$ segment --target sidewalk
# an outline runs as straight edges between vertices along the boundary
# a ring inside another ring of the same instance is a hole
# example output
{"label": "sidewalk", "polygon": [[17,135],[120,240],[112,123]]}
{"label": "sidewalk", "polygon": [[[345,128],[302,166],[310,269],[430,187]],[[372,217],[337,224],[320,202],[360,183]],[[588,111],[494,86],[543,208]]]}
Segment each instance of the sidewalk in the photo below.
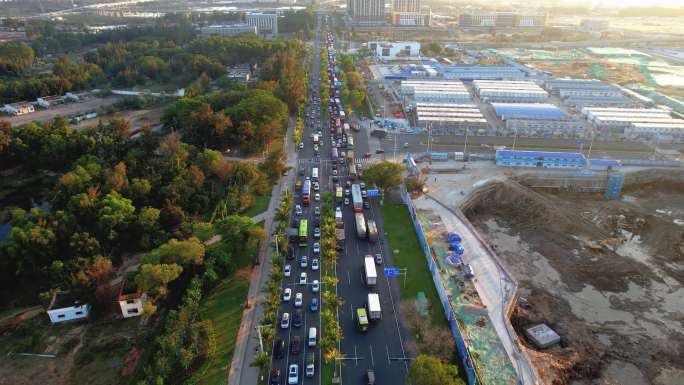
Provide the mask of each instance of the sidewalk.
{"label": "sidewalk", "polygon": [[[260,246],[259,257],[261,264],[254,269],[250,278],[250,285],[247,297],[248,308],[243,311],[242,318],[228,375],[228,385],[251,384],[257,384],[259,373],[257,368],[250,366],[255,352],[258,347],[258,338],[255,328],[255,324],[263,315],[263,302],[265,295],[261,290],[272,267],[270,253],[274,251],[270,244],[273,224],[274,213],[280,202],[282,194],[288,188],[295,173],[291,173],[283,178],[274,186],[268,208],[264,213],[258,215],[253,218],[264,220],[264,228],[267,234]],[[287,165],[294,167],[296,163],[296,153],[291,139],[294,131],[294,120],[290,119],[285,139],[285,153]]]}

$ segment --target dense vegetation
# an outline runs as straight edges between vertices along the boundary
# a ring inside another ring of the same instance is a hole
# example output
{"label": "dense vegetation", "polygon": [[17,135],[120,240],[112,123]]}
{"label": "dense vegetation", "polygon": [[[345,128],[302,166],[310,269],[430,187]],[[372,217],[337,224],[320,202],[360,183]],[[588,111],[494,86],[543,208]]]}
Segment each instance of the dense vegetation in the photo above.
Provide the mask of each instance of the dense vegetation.
{"label": "dense vegetation", "polygon": [[[160,86],[166,89],[187,87],[190,83],[201,84],[221,78],[226,73],[225,66],[246,63],[263,65],[262,80],[271,81],[277,95],[287,102],[291,109],[295,109],[304,96],[304,83],[301,59],[304,51],[304,45],[298,40],[287,41],[279,40],[264,41],[254,37],[234,38],[218,37],[200,38],[196,37],[189,18],[178,16],[161,19],[155,24],[93,34],[56,33],[51,23],[41,23],[31,27],[39,35],[30,44],[4,43],[0,45],[0,103],[7,103],[95,87],[106,87]],[[51,72],[42,71],[30,73],[35,56],[41,57],[49,53],[58,54],[81,50],[94,46],[98,48],[77,56],[78,60],[61,55],[53,64]]]}

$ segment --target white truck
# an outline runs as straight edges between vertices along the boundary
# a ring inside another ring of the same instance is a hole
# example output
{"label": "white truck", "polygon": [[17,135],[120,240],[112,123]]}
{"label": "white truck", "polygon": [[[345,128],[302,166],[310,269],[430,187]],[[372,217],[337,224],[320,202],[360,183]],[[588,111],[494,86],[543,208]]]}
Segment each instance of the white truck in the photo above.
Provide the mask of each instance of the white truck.
{"label": "white truck", "polygon": [[315,144],[319,144],[320,142],[320,138],[318,134],[313,134],[313,143]]}
{"label": "white truck", "polygon": [[379,297],[378,293],[368,293],[368,304],[367,302],[368,309],[368,315],[370,320],[372,321],[376,320],[380,320],[382,316]]}
{"label": "white truck", "polygon": [[364,278],[367,286],[372,287],[376,285],[377,281],[377,274],[375,266],[375,262],[372,255],[366,255],[364,258]]}

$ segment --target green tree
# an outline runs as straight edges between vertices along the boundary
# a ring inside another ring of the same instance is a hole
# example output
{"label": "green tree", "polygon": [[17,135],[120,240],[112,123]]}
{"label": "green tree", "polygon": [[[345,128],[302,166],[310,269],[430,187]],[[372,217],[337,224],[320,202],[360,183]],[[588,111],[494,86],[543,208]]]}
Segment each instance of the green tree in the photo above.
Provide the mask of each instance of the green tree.
{"label": "green tree", "polygon": [[98,227],[105,238],[111,241],[118,237],[118,232],[127,226],[134,218],[135,209],[131,200],[123,197],[117,191],[112,191],[105,196],[97,205],[98,209]]}
{"label": "green tree", "polygon": [[403,165],[387,161],[376,163],[367,166],[363,172],[363,180],[384,190],[394,188],[398,186],[402,183],[402,174],[404,170]]}
{"label": "green tree", "polygon": [[458,375],[458,369],[456,366],[447,364],[434,357],[421,354],[414,359],[411,364],[406,378],[414,385],[465,385],[464,381]]}
{"label": "green tree", "polygon": [[182,266],[186,266],[191,263],[197,265],[202,263],[205,253],[204,245],[197,238],[193,237],[187,240],[170,239],[169,241],[152,251],[141,259],[141,263],[154,264],[170,264],[174,263]]}
{"label": "green tree", "polygon": [[144,264],[140,265],[138,272],[135,278],[135,282],[140,289],[148,293],[153,302],[163,297],[167,294],[167,284],[179,277],[183,270],[180,265],[174,263],[172,264]]}

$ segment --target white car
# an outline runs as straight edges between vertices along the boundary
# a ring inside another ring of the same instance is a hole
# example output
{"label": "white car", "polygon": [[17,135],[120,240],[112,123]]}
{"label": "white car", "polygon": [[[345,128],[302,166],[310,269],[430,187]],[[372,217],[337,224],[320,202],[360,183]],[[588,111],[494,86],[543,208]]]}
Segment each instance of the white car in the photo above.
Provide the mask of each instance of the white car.
{"label": "white car", "polygon": [[338,172],[337,170],[333,170],[332,173],[333,176],[338,176]]}
{"label": "white car", "polygon": [[304,285],[306,284],[307,280],[307,276],[306,272],[302,272],[300,275],[299,284]]}
{"label": "white car", "polygon": [[320,239],[321,235],[320,227],[316,227],[315,229],[314,227],[314,237],[318,239]]}
{"label": "white car", "polygon": [[320,286],[320,285],[318,280],[313,280],[311,288],[312,288],[312,292],[317,293],[315,292],[319,292]]}
{"label": "white car", "polygon": [[300,263],[300,267],[302,268],[306,268],[308,265],[308,261],[307,256],[301,256]]}
{"label": "white car", "polygon": [[284,302],[288,302],[291,300],[292,294],[292,289],[290,288],[285,288],[283,293],[282,298]]}
{"label": "white car", "polygon": [[289,328],[290,324],[290,318],[289,313],[286,312],[282,314],[280,325],[281,329],[285,329]]}
{"label": "white car", "polygon": [[301,142],[299,144],[299,149],[304,149],[304,144],[305,143]]}
{"label": "white car", "polygon": [[320,216],[320,207],[318,206],[317,205],[314,209],[314,213],[316,216]]}
{"label": "white car", "polygon": [[315,201],[320,201],[320,195],[319,193],[315,193],[314,198]]}
{"label": "white car", "polygon": [[291,275],[291,266],[290,264],[286,264],[284,267],[284,276],[286,277],[290,277]]}
{"label": "white car", "polygon": [[314,191],[319,191],[320,189],[320,184],[317,182],[315,182],[313,183]]}
{"label": "white car", "polygon": [[301,205],[296,205],[295,208],[295,213],[297,216],[302,215],[302,209]]}
{"label": "white car", "polygon": [[288,373],[288,385],[294,385],[298,384],[298,365],[296,364],[292,364],[289,366]]}
{"label": "white car", "polygon": [[303,303],[303,294],[301,293],[296,293],[294,303],[294,307],[301,307]]}
{"label": "white car", "polygon": [[317,271],[319,268],[319,263],[318,258],[313,258],[311,263],[311,267],[312,271]]}
{"label": "white car", "polygon": [[348,205],[347,206],[351,203],[350,202],[349,198],[346,198],[345,196],[344,201],[344,205]]}
{"label": "white car", "polygon": [[335,215],[336,217],[340,217],[342,216],[342,212],[340,207],[336,207],[336,211]]}
{"label": "white car", "polygon": [[316,254],[320,254],[320,244],[321,243],[317,242],[313,244],[313,252]]}

